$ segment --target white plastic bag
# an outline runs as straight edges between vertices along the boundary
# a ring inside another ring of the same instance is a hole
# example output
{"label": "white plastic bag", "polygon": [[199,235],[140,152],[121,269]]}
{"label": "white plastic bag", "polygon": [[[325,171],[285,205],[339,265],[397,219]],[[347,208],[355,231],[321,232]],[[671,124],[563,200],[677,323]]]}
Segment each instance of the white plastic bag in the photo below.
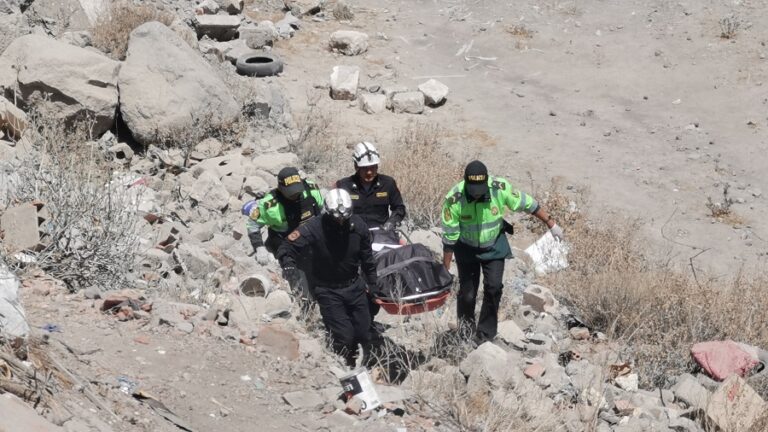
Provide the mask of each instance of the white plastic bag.
{"label": "white plastic bag", "polygon": [[537,274],[544,274],[556,272],[564,269],[568,267],[567,255],[568,253],[568,248],[565,242],[556,240],[549,231],[527,248],[525,250],[526,254],[531,258],[534,264],[534,268]]}

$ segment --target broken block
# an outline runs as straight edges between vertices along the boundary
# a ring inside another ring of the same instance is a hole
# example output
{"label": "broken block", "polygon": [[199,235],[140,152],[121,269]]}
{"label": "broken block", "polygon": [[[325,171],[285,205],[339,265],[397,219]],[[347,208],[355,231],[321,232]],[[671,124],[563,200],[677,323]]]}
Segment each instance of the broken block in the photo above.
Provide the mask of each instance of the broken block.
{"label": "broken block", "polygon": [[709,418],[723,430],[737,432],[748,432],[761,416],[768,409],[768,405],[740,376],[733,375],[724,381],[720,388],[712,395],[707,406],[706,412]]}
{"label": "broken block", "polygon": [[37,207],[31,203],[28,203],[7,209],[0,220],[0,226],[4,232],[4,242],[8,252],[13,253],[29,249],[34,249],[40,244],[40,235],[38,229],[38,222]]}
{"label": "broken block", "polygon": [[528,305],[537,312],[544,312],[548,308],[554,306],[555,302],[554,297],[549,289],[538,285],[532,285],[526,289],[523,294],[523,305]]}

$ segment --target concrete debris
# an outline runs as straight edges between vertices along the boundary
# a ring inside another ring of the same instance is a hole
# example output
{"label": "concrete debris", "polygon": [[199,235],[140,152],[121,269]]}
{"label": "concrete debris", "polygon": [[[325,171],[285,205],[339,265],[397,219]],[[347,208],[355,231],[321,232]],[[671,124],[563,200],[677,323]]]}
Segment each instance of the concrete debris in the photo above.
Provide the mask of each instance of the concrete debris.
{"label": "concrete debris", "polygon": [[361,32],[345,30],[340,30],[331,34],[329,43],[330,48],[348,56],[353,56],[361,54],[367,51],[368,47],[368,35]]}
{"label": "concrete debris", "polygon": [[239,27],[239,39],[243,40],[248,48],[253,49],[261,49],[265,47],[271,47],[279,37],[279,34],[274,24],[270,21],[263,21],[256,24],[250,24]]}
{"label": "concrete debris", "polygon": [[531,285],[523,292],[523,304],[531,306],[531,308],[537,312],[547,312],[555,305],[555,301],[554,297],[549,289],[538,285]]}
{"label": "concrete debris", "polygon": [[392,110],[396,113],[400,113],[421,114],[425,108],[425,101],[424,94],[421,92],[408,91],[408,92],[395,93],[392,98]]}
{"label": "concrete debris", "polygon": [[699,382],[695,377],[689,374],[683,374],[677,378],[677,381],[671,390],[672,390],[677,400],[683,403],[687,406],[697,409],[705,409],[708,403],[711,393],[703,386]]}
{"label": "concrete debris", "polygon": [[217,14],[220,8],[220,6],[216,1],[212,0],[204,0],[199,3],[195,9],[195,13],[198,15],[212,14],[213,15]]}
{"label": "concrete debris", "polygon": [[281,39],[288,39],[293,37],[294,33],[299,29],[301,24],[301,20],[295,17],[291,12],[287,12],[284,18],[280,20],[275,23],[275,27]]}
{"label": "concrete debris", "polygon": [[425,99],[425,103],[430,106],[438,106],[445,102],[450,89],[442,83],[434,79],[431,79],[418,86],[419,91],[423,92]]}
{"label": "concrete debris", "polygon": [[11,254],[25,250],[35,250],[40,243],[40,236],[38,224],[38,210],[35,205],[28,203],[7,209],[2,215],[0,219],[0,227],[4,233],[4,245],[7,252]]}
{"label": "concrete debris", "polygon": [[272,316],[282,313],[291,309],[293,302],[290,295],[286,291],[277,290],[270,292],[266,298],[265,311],[266,314]]}
{"label": "concrete debris", "polygon": [[510,320],[499,323],[497,328],[498,336],[502,341],[519,349],[523,349],[526,345],[526,337],[524,333],[514,321]]}
{"label": "concrete debris", "polygon": [[386,111],[387,108],[386,103],[386,96],[381,94],[375,94],[365,93],[360,95],[359,100],[361,109],[365,112],[369,114],[377,114]]}
{"label": "concrete debris", "polygon": [[639,386],[639,378],[637,374],[633,373],[628,375],[620,376],[615,378],[615,382],[619,387],[628,392],[633,392],[638,390]]}
{"label": "concrete debris", "polygon": [[712,395],[706,409],[707,416],[722,430],[741,432],[749,432],[751,428],[768,409],[768,405],[740,376],[733,375],[724,381],[720,388]]}
{"label": "concrete debris", "polygon": [[219,0],[221,3],[222,9],[226,12],[231,15],[237,15],[242,13],[244,5],[244,0]]}
{"label": "concrete debris", "polygon": [[17,140],[21,138],[24,131],[28,124],[27,116],[24,112],[15,106],[9,101],[4,98],[0,97],[0,132],[3,133],[13,140]]}
{"label": "concrete debris", "polygon": [[0,337],[7,339],[26,338],[29,332],[29,328],[24,310],[18,296],[19,286],[19,280],[4,264],[0,264]]}
{"label": "concrete debris", "polygon": [[241,17],[237,16],[223,15],[195,15],[195,28],[199,39],[205,36],[218,41],[228,41],[236,38],[241,21]]}
{"label": "concrete debris", "polygon": [[225,209],[228,205],[230,196],[227,190],[216,175],[205,170],[197,179],[192,186],[189,192],[189,196],[199,204],[209,209],[221,211]]}
{"label": "concrete debris", "polygon": [[360,69],[356,66],[334,66],[333,71],[330,77],[330,93],[332,98],[336,100],[352,100],[356,99],[359,82]]}

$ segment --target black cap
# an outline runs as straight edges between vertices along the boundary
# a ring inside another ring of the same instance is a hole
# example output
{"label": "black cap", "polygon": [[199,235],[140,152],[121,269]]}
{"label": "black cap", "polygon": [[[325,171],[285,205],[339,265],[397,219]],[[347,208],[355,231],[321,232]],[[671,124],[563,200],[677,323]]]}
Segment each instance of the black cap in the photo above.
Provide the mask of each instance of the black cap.
{"label": "black cap", "polygon": [[469,163],[466,167],[464,176],[466,193],[472,197],[479,197],[486,194],[488,191],[488,172],[486,167],[481,161],[476,160]]}
{"label": "black cap", "polygon": [[304,191],[304,185],[297,169],[293,167],[286,167],[281,169],[277,176],[278,182],[278,189],[283,196],[288,197],[295,195]]}

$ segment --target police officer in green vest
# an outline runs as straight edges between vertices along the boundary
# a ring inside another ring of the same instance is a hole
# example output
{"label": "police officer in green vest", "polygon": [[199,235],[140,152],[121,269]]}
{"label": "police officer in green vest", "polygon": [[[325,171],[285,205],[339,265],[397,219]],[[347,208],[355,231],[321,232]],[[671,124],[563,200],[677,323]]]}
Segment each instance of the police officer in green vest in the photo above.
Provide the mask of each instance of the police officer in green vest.
{"label": "police officer in green vest", "polygon": [[[443,263],[447,270],[455,253],[459,282],[459,291],[457,299],[457,312],[459,323],[476,330],[478,341],[492,340],[497,334],[498,310],[502,293],[502,283],[505,260],[513,255],[504,232],[512,234],[512,225],[504,221],[503,217],[507,209],[514,212],[524,212],[534,215],[547,225],[554,237],[561,241],[563,237],[563,231],[533,197],[513,188],[506,179],[489,176],[486,166],[481,161],[472,161],[465,168],[464,180],[455,185],[446,196],[442,210],[443,244]],[[478,321],[475,326],[475,307],[481,272],[484,280],[484,298]]]}
{"label": "police officer in green vest", "polygon": [[[248,217],[246,225],[250,242],[256,254],[256,258],[259,264],[266,265],[269,260],[269,253],[275,254],[278,248],[287,236],[299,226],[320,213],[324,203],[322,195],[318,187],[314,182],[302,178],[295,167],[285,167],[277,174],[278,187],[268,193],[260,199],[247,202],[242,208],[242,214]],[[261,228],[267,226],[267,239],[265,243],[262,238]]]}

